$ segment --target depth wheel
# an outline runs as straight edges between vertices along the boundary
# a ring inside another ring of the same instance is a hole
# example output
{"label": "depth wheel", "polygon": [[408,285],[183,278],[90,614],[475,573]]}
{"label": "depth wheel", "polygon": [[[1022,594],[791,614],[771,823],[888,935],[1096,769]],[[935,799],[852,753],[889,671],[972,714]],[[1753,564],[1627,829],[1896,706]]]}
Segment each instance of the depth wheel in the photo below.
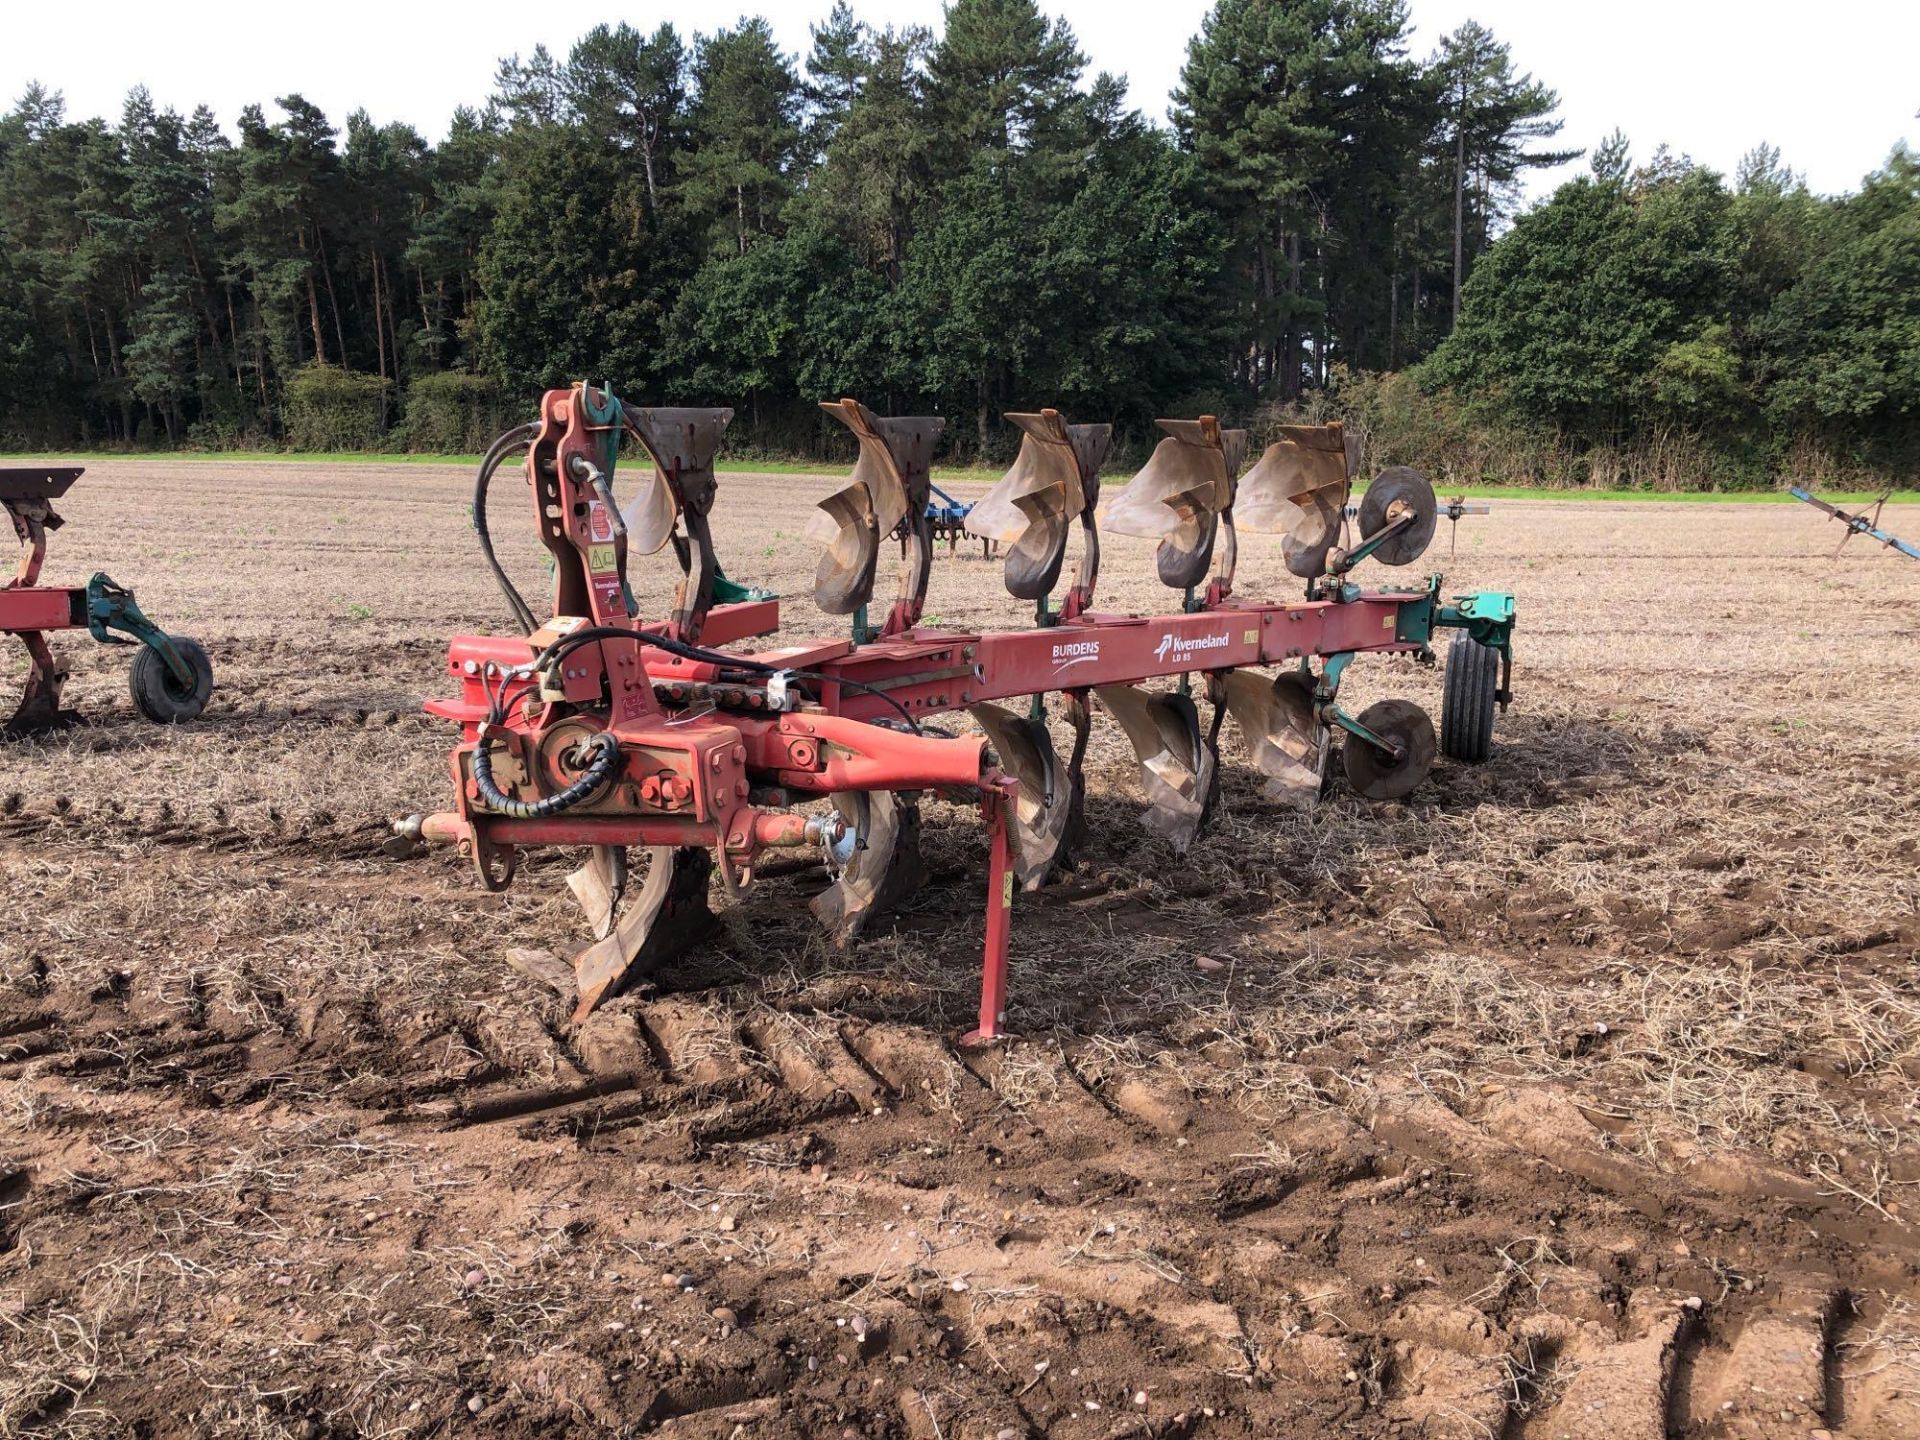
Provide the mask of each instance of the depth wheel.
{"label": "depth wheel", "polygon": [[1500,660],[1498,651],[1463,634],[1453,639],[1446,654],[1440,749],[1450,759],[1467,763],[1482,763],[1490,757],[1495,719]]}
{"label": "depth wheel", "polygon": [[1420,707],[1410,701],[1392,699],[1376,702],[1356,717],[1359,723],[1375,734],[1398,745],[1402,753],[1398,762],[1355,734],[1346,735],[1342,748],[1343,767],[1353,791],[1371,800],[1401,799],[1415,789],[1430,772],[1436,751],[1435,733],[1430,719]]}
{"label": "depth wheel", "polygon": [[135,705],[147,719],[157,724],[171,724],[194,720],[201,715],[210,699],[213,683],[211,662],[203,647],[192,638],[170,637],[173,646],[192,674],[192,685],[183,685],[174,675],[158,651],[143,645],[135,658],[129,674],[129,689]]}

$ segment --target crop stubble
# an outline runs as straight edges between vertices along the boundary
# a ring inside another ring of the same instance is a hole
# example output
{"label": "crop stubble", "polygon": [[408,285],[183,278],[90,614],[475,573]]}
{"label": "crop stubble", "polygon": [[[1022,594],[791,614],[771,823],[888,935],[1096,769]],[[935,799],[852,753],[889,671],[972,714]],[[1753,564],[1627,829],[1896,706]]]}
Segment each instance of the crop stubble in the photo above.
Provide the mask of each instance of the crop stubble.
{"label": "crop stubble", "polygon": [[[1309,817],[1277,810],[1230,764],[1216,827],[1181,863],[1144,835],[1118,733],[1097,723],[1088,808],[1096,839],[1079,872],[1016,907],[1011,1046],[956,1052],[976,983],[984,841],[968,814],[929,806],[930,887],[847,955],[826,948],[804,909],[818,874],[782,873],[727,911],[716,942],[572,1034],[560,998],[503,961],[512,947],[564,951],[581,937],[556,854],[537,857],[507,897],[482,896],[451,853],[391,862],[377,850],[389,817],[443,803],[448,729],[417,714],[443,681],[445,637],[506,619],[474,552],[464,475],[449,469],[129,463],[97,464],[72,494],[52,573],[111,572],[214,655],[219,688],[204,722],[167,734],[132,715],[121,653],[63,638],[88,727],[0,755],[0,1435],[674,1432],[695,1435],[1402,1435],[1479,1437],[1920,1436],[1920,1291],[1914,1275],[1920,935],[1920,568],[1862,549],[1829,566],[1831,530],[1800,509],[1502,502],[1431,553],[1454,587],[1509,587],[1520,596],[1518,698],[1485,768],[1446,766],[1405,805],[1373,808],[1340,793]],[[730,575],[804,597],[815,561],[804,519],[828,478],[723,476],[716,533]],[[929,611],[950,624],[1024,624],[992,567],[965,553],[936,561]],[[1101,591],[1116,609],[1165,605],[1142,543],[1111,542]],[[1438,710],[1438,677],[1404,662],[1361,661],[1352,699],[1405,693]],[[520,484],[497,485],[492,526],[531,592],[539,585]],[[1290,590],[1271,545],[1256,537],[1243,554],[1243,591]],[[643,604],[670,593],[664,557],[633,567]],[[792,634],[823,625],[804,598],[787,602]]]}

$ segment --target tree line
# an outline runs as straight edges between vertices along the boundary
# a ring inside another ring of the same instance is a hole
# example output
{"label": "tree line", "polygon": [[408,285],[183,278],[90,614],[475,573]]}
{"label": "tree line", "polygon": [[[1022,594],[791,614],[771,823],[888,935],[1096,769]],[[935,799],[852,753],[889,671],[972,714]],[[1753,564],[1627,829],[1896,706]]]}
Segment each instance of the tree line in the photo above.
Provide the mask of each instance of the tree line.
{"label": "tree line", "polygon": [[1913,347],[1886,362],[1905,378],[1837,395],[1880,311],[1841,284],[1854,265],[1884,265],[1880,291],[1898,291],[1917,213],[1909,157],[1840,201],[1815,199],[1773,157],[1733,183],[1665,155],[1633,171],[1619,142],[1508,232],[1528,168],[1566,163],[1554,91],[1519,69],[1505,44],[1471,21],[1416,57],[1404,0],[1219,0],[1190,44],[1166,128],[1129,107],[1123,80],[1089,70],[1071,29],[1027,0],[951,0],[940,28],[868,26],[839,0],[792,58],[760,18],[702,35],[601,24],[559,56],[542,49],[502,60],[484,102],[456,111],[441,142],[357,111],[340,128],[299,94],[243,110],[231,136],[205,106],[184,117],[133,91],[117,121],[69,119],[58,94],[35,85],[0,122],[0,440],[16,445],[474,449],[548,385],[591,375],[638,399],[736,405],[732,447],[816,454],[833,441],[811,402],[852,393],[883,410],[945,413],[956,458],[1003,453],[1002,410],[1050,403],[1145,438],[1154,415],[1208,411],[1245,418],[1333,408],[1365,417],[1379,446],[1442,446],[1484,468],[1636,442],[1674,426],[1710,447],[1746,428],[1823,443],[1850,426],[1894,437],[1912,420]]}

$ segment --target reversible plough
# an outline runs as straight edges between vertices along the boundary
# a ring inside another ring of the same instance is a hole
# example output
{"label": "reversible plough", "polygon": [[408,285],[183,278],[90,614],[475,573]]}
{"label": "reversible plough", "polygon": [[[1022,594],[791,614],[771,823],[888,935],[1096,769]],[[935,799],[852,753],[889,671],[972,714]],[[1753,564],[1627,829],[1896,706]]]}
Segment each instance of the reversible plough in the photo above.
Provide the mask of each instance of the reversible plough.
{"label": "reversible plough", "polygon": [[200,644],[183,636],[169,636],[143,614],[130,591],[97,572],[84,587],[45,586],[39,582],[49,533],[64,523],[51,504],[65,495],[84,470],[77,467],[0,468],[0,506],[6,509],[24,549],[15,574],[0,590],[0,630],[18,636],[28,650],[29,666],[22,699],[1,733],[14,736],[65,727],[78,717],[60,703],[69,671],[56,662],[45,638],[46,632],[85,627],[97,642],[140,645],[129,674],[130,691],[137,708],[150,720],[162,724],[190,720],[202,713],[212,690],[211,664]]}
{"label": "reversible plough", "polygon": [[[1461,630],[1448,653],[1440,750],[1462,760],[1484,759],[1510,683],[1513,598],[1485,593],[1443,603],[1438,576],[1419,589],[1363,586],[1350,573],[1367,556],[1401,566],[1420,556],[1435,530],[1436,502],[1424,478],[1402,467],[1376,476],[1359,503],[1357,543],[1341,548],[1353,452],[1339,425],[1287,427],[1241,480],[1247,437],[1208,418],[1160,421],[1167,438],[1108,506],[1106,529],[1157,540],[1157,573],[1184,601],[1153,617],[1097,612],[1100,476],[1112,427],[1068,424],[1055,410],[1007,416],[1024,434],[1013,468],[965,517],[969,533],[1004,544],[1006,589],[1037,608],[1033,629],[981,633],[920,624],[932,552],[929,465],[943,419],[879,417],[852,399],[824,407],[853,432],[860,454],[847,484],[820,503],[823,540],[813,599],[825,613],[852,617],[852,635],[755,649],[738,643],[778,629],[778,602],[726,586],[712,548],[713,458],[731,410],[627,408],[608,390],[579,385],[545,394],[538,423],[504,435],[482,463],[473,510],[485,553],[526,635],[454,638],[448,665],[462,692],[426,708],[463,726],[451,763],[456,808],[399,822],[401,834],[464,846],[489,891],[509,884],[520,848],[551,845],[591,847],[570,883],[598,938],[574,957],[578,1019],[705,932],[710,874],[732,895],[750,883],[764,850],[820,846],[831,881],[811,907],[840,945],[922,883],[918,798],[929,791],[979,806],[990,835],[984,971],[976,1039],[1002,1032],[1012,899],[1066,866],[1084,830],[1082,769],[1095,707],[1116,719],[1137,753],[1150,829],[1183,852],[1205,823],[1215,792],[1218,732],[1230,713],[1274,796],[1305,803],[1321,794],[1338,731],[1348,784],[1374,800],[1406,796],[1427,774],[1437,750],[1433,725],[1415,704],[1385,699],[1353,716],[1338,704],[1342,675],[1358,653],[1406,653],[1431,661],[1438,628]],[[538,620],[495,562],[485,522],[492,473],[522,447],[538,532],[556,567],[551,619]],[[1248,531],[1278,534],[1288,570],[1308,582],[1304,600],[1256,601],[1234,593],[1238,537]],[[628,558],[673,547],[681,578],[665,618],[641,619],[627,583]],[[612,485],[623,432],[644,446],[653,470],[623,510]],[[883,621],[866,623],[883,541],[902,539],[899,581]],[[1044,698],[1058,691],[1073,740],[1063,763],[1046,728]],[[1081,550],[1064,598],[1053,601],[1073,531]],[[984,734],[953,734],[933,721],[966,710]],[[1192,693],[1195,676],[1211,710],[1205,727]],[[825,814],[793,809],[824,798]]]}

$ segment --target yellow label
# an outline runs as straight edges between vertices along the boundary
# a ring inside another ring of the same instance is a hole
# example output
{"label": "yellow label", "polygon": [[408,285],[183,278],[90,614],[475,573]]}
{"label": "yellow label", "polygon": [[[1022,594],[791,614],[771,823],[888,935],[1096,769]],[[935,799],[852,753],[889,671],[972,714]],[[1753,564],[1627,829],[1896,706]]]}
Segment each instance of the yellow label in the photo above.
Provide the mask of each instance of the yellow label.
{"label": "yellow label", "polygon": [[1391,630],[1395,628],[1396,620],[1392,614],[1383,616],[1382,625],[1383,630]]}
{"label": "yellow label", "polygon": [[616,566],[616,550],[613,544],[594,544],[589,547],[588,556],[589,569],[593,574],[612,572]]}
{"label": "yellow label", "polygon": [[1003,908],[1010,908],[1013,901],[1014,885],[1014,876],[1009,873],[1003,877],[1003,883],[1001,901]]}
{"label": "yellow label", "polygon": [[1257,645],[1258,641],[1258,630],[1250,629],[1243,632],[1243,644],[1248,645]]}

